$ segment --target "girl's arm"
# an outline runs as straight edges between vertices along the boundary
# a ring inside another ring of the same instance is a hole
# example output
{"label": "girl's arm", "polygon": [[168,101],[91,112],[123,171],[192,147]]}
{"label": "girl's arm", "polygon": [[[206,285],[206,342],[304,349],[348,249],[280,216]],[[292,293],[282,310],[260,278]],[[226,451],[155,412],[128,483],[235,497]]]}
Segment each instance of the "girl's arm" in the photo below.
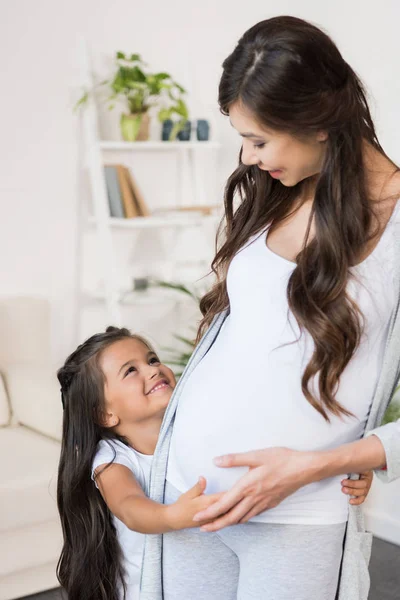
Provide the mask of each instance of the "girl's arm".
{"label": "girl's arm", "polygon": [[185,493],[174,503],[170,505],[159,504],[148,498],[130,470],[124,465],[113,463],[98,466],[95,471],[96,475],[96,482],[105,502],[113,515],[123,522],[129,529],[146,534],[164,533],[169,531],[199,526],[199,522],[193,522],[193,517],[198,511],[206,508],[221,497],[221,494],[205,495],[203,493],[206,485],[205,478],[200,478],[197,484]]}

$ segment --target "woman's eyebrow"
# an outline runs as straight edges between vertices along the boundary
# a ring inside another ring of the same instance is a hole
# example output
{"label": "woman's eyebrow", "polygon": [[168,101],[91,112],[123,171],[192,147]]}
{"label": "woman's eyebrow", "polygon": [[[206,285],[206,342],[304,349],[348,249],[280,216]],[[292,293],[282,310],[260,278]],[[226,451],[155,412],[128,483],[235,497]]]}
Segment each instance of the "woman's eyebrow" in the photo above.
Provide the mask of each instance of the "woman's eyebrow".
{"label": "woman's eyebrow", "polygon": [[[251,132],[247,132],[243,133],[239,133],[240,136],[246,138],[250,138],[263,139],[263,137],[259,135],[257,135]],[[231,126],[234,127],[231,121],[229,120]]]}

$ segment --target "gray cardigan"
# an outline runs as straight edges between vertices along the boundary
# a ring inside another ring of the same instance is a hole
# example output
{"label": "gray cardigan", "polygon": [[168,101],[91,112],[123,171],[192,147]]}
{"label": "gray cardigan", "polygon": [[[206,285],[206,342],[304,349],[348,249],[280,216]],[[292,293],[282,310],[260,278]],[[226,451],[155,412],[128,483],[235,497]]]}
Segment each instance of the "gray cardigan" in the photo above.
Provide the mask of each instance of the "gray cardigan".
{"label": "gray cardigan", "polygon": [[[374,434],[379,437],[385,449],[387,462],[387,471],[377,470],[376,475],[381,479],[388,482],[400,477],[400,421],[379,427],[400,376],[400,226],[396,223],[395,283],[398,302],[396,310],[392,317],[381,371],[365,430],[365,436]],[[339,586],[339,594],[337,600],[367,600],[370,583],[368,568],[371,550],[372,534],[365,531],[362,507],[349,505],[349,518],[346,532],[342,565]],[[214,342],[225,319],[229,313],[229,308],[214,316],[213,321],[194,351],[175,389],[165,415],[155,453],[150,482],[149,496],[161,504],[164,500],[164,489],[169,447],[176,409],[184,385],[190,374]],[[140,600],[162,600],[162,535],[155,534],[146,536],[144,552]],[[359,478],[356,473],[352,478]]]}

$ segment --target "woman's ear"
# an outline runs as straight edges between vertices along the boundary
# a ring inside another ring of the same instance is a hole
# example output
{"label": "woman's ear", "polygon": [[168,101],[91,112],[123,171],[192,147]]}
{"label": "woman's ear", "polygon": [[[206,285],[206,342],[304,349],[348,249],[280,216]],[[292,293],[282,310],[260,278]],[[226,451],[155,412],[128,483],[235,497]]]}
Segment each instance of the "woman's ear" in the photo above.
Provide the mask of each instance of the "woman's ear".
{"label": "woman's ear", "polygon": [[115,414],[111,413],[103,413],[102,416],[102,423],[101,423],[103,427],[110,428],[114,427],[118,425],[120,421],[118,417]]}

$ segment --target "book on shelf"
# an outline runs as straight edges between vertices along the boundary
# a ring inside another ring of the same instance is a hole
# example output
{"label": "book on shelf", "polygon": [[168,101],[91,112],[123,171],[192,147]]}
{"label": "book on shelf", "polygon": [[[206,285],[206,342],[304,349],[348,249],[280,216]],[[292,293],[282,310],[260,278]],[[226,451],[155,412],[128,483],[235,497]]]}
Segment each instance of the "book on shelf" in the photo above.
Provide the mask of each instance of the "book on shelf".
{"label": "book on shelf", "polygon": [[133,218],[141,215],[138,209],[138,207],[130,185],[129,176],[129,172],[127,168],[122,165],[116,165],[115,167],[117,171],[122,201],[124,213],[125,218]]}
{"label": "book on shelf", "polygon": [[105,177],[108,199],[110,215],[111,217],[124,218],[124,212],[123,208],[117,171],[114,166],[110,165],[104,166]]}
{"label": "book on shelf", "polygon": [[150,216],[150,212],[138,185],[135,179],[129,169],[126,169],[127,176],[129,180],[129,184],[131,188],[132,193],[135,199],[140,216]]}
{"label": "book on shelf", "polygon": [[105,177],[109,204],[110,216],[120,218],[134,218],[140,216],[148,216],[150,212],[135,180],[131,172],[126,166],[118,164],[104,166]]}
{"label": "book on shelf", "polygon": [[201,215],[206,216],[217,214],[217,211],[221,211],[221,205],[190,205],[186,206],[179,206],[161,207],[154,210],[153,213],[155,215],[159,213],[167,213],[173,215],[177,213],[186,213],[184,212],[193,213],[197,213]]}

